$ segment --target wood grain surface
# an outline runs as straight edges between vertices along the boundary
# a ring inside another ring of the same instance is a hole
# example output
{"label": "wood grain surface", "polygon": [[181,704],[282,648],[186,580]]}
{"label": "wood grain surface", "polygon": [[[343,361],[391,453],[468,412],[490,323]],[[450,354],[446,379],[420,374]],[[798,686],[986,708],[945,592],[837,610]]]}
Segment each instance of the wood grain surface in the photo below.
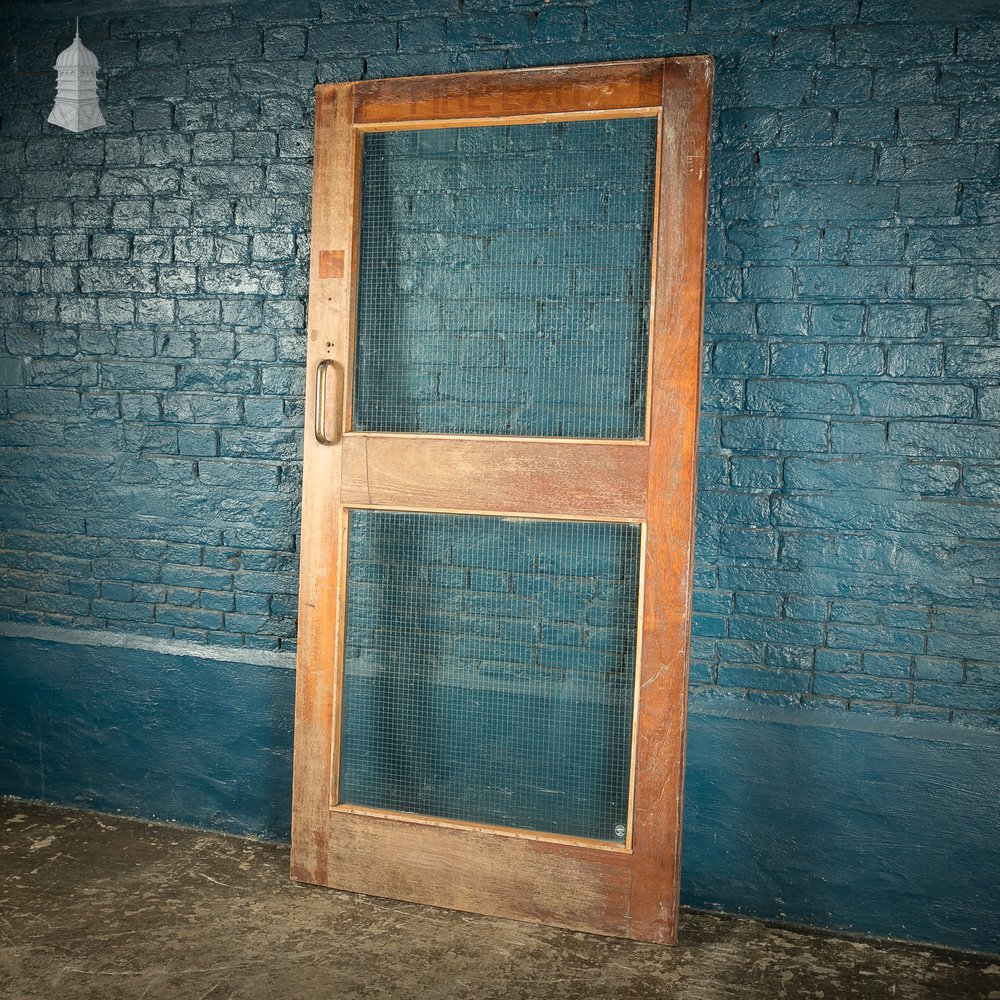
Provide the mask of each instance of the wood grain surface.
{"label": "wood grain surface", "polygon": [[[307,390],[305,404],[303,507],[300,538],[299,614],[292,822],[292,872],[300,880],[327,884],[329,803],[333,717],[339,673],[335,668],[344,601],[342,536],[346,518],[339,498],[341,461],[339,440],[323,445],[316,436],[318,406],[331,405]],[[322,366],[337,365],[343,372],[349,364],[352,329],[352,282],[323,279],[324,258],[319,248],[336,247],[343,250],[349,275],[356,266],[354,249],[360,142],[353,128],[353,84],[317,89],[315,160],[312,229],[312,252],[308,316],[307,385],[313,386]],[[343,409],[331,418],[343,422]]]}
{"label": "wood grain surface", "polygon": [[656,113],[661,103],[661,71],[659,59],[626,62],[419,77],[366,81],[355,86],[356,122],[362,127],[432,125],[493,123],[502,118],[512,122],[541,115],[608,116],[609,111]]}
{"label": "wood grain surface", "polygon": [[333,884],[364,893],[561,926],[603,934],[626,936],[632,860],[628,852],[601,850],[552,841],[498,835],[488,830],[462,829],[410,822],[403,819],[333,810],[330,814],[329,871]]}
{"label": "wood grain surface", "polygon": [[573,442],[550,439],[526,440],[444,436],[351,434],[344,438],[341,495],[343,504],[405,510],[434,510],[612,520],[641,520],[646,516],[647,446],[643,443]]}
{"label": "wood grain surface", "polygon": [[668,944],[677,941],[684,746],[687,701],[697,452],[706,240],[708,149],[711,119],[712,61],[705,56],[664,61],[661,129],[651,341],[649,489],[645,563],[632,834],[634,865],[629,936]]}

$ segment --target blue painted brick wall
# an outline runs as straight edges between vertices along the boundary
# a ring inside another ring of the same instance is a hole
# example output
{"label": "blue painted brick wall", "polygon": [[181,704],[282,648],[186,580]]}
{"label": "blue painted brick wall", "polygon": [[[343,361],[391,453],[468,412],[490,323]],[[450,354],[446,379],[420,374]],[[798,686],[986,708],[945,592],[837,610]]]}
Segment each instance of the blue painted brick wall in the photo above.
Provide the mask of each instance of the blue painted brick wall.
{"label": "blue painted brick wall", "polygon": [[313,84],[320,81],[701,52],[717,58],[693,678],[695,700],[786,702],[834,714],[849,711],[1000,727],[1000,191],[996,94],[1000,85],[1000,17],[983,7],[871,0],[509,3],[391,0],[360,6],[341,0],[139,5],[97,0],[84,12],[81,35],[99,58],[107,128],[75,136],[47,125],[55,54],[71,40],[71,21],[30,2],[4,5],[0,60],[13,70],[0,79],[0,400],[2,620],[117,631],[207,643],[290,649],[293,642]]}

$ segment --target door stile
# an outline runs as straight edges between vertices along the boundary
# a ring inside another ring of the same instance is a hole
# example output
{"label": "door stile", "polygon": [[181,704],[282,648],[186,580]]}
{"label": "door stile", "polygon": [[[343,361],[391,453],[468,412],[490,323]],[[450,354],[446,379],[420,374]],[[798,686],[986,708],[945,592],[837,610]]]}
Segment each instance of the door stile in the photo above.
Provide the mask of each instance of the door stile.
{"label": "door stile", "polygon": [[637,766],[633,826],[634,871],[629,936],[672,944],[676,942],[679,892],[663,893],[663,886],[679,886],[680,847],[691,608],[692,563],[706,246],[708,148],[711,119],[712,61],[705,56],[664,61],[655,258],[661,261],[653,288],[648,508],[639,711],[635,733]]}
{"label": "door stile", "polygon": [[[344,608],[344,513],[340,503],[341,451],[348,396],[345,390],[323,398],[315,389],[333,366],[333,383],[347,389],[346,371],[349,362],[353,304],[352,277],[356,268],[354,235],[358,189],[359,146],[353,131],[353,85],[316,88],[316,127],[305,409],[306,432],[303,444],[303,508],[300,538],[300,581],[292,825],[293,877],[307,881],[326,883],[329,798],[332,770],[329,735],[333,732],[339,672],[330,668],[338,659]],[[320,443],[318,427],[323,425],[330,443]]]}

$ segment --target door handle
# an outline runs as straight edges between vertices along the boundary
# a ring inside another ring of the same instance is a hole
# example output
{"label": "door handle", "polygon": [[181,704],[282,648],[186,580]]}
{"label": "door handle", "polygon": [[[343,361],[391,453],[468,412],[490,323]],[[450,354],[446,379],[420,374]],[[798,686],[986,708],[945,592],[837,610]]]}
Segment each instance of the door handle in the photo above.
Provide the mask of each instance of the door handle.
{"label": "door handle", "polygon": [[331,434],[327,430],[327,390],[330,369],[334,372],[335,382],[339,383],[337,365],[333,359],[326,358],[319,361],[315,374],[315,385],[314,408],[315,412],[314,433],[317,441],[324,445],[333,445],[339,440],[340,434],[341,412],[341,402],[338,394],[335,403],[335,425]]}

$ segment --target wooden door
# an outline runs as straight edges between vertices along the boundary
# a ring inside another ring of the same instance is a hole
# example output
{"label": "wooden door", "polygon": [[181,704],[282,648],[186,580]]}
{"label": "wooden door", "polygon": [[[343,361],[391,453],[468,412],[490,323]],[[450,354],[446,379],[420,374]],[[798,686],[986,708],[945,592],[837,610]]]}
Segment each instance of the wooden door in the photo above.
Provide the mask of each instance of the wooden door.
{"label": "wooden door", "polygon": [[[704,273],[712,62],[707,56],[325,85],[317,90],[294,779],[292,874],[297,881],[660,943],[676,939]],[[592,156],[629,155],[632,133],[652,135],[646,244],[635,238],[638,197],[619,205],[615,161]],[[552,222],[562,210],[556,168],[608,229],[550,244]],[[512,148],[539,169],[538,204],[528,183],[513,200],[502,187]],[[532,262],[502,258],[518,218],[540,235]],[[576,658],[594,666],[576,695],[560,696],[559,710],[527,684],[577,683]],[[612,341],[617,324],[644,331],[624,363]],[[562,616],[539,582],[580,602]],[[487,170],[490,184],[478,190],[462,148]],[[417,346],[392,339],[400,324],[424,331]],[[547,378],[534,407],[523,402],[533,380]],[[607,614],[616,615],[612,643],[598,642]],[[439,158],[412,181],[422,149]],[[446,213],[449,223],[421,226],[424,212]],[[378,212],[406,231],[389,239]],[[617,694],[592,693],[614,673]],[[467,211],[484,213],[481,230],[465,224]],[[523,600],[542,618],[517,619]],[[470,773],[490,789],[462,788]],[[467,609],[485,606],[488,628]],[[617,371],[637,362],[642,378]],[[585,306],[572,298],[586,285]]]}

